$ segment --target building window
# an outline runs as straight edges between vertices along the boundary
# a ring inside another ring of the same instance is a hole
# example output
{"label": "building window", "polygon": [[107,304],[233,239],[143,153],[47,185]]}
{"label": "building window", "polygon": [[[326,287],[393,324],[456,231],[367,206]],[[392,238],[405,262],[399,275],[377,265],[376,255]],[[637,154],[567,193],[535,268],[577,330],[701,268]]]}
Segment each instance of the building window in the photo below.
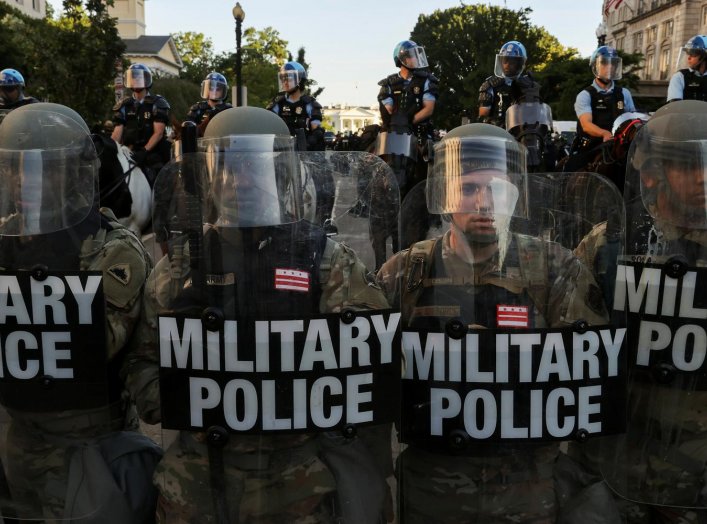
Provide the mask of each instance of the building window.
{"label": "building window", "polygon": [[647,39],[647,43],[653,43],[657,41],[657,26],[651,26],[648,30]]}
{"label": "building window", "polygon": [[670,48],[665,48],[661,50],[660,61],[660,65],[659,78],[662,80],[667,79],[670,69],[670,58],[671,52]]}
{"label": "building window", "polygon": [[33,10],[38,11],[40,10],[40,0],[32,0],[32,6]]}
{"label": "building window", "polygon": [[663,38],[667,38],[672,36],[673,34],[673,29],[674,25],[672,19],[666,21],[662,24],[663,26]]}
{"label": "building window", "polygon": [[702,8],[702,14],[701,16],[702,26],[707,26],[707,5],[704,5]]}
{"label": "building window", "polygon": [[637,14],[642,14],[645,10],[645,0],[638,0],[637,7]]}
{"label": "building window", "polygon": [[623,50],[624,47],[625,37],[619,37],[618,39],[617,37],[616,47],[617,49],[622,50]]}
{"label": "building window", "polygon": [[653,71],[655,62],[655,56],[652,52],[646,55],[646,64],[644,70],[644,80],[651,80],[653,75]]}
{"label": "building window", "polygon": [[639,31],[633,35],[633,40],[634,54],[635,52],[639,52],[642,50],[643,44],[643,33]]}

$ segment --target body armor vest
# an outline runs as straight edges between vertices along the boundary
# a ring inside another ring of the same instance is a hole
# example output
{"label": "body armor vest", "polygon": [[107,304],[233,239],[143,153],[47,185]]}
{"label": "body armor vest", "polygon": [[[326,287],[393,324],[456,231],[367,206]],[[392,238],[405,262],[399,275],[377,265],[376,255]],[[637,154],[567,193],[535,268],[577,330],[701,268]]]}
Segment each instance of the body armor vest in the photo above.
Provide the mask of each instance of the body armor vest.
{"label": "body armor vest", "polygon": [[703,76],[698,76],[694,71],[687,69],[680,70],[684,78],[683,100],[696,100],[707,101],[707,74]]}
{"label": "body armor vest", "polygon": [[[611,131],[614,121],[617,117],[625,112],[623,89],[615,82],[612,93],[599,93],[592,85],[585,89],[591,96],[592,123],[605,130]],[[595,137],[588,135],[582,128],[578,121],[577,130],[577,134],[580,139],[585,139],[585,141],[591,141],[602,140]]]}
{"label": "body armor vest", "polygon": [[[379,96],[380,110],[382,121],[382,131],[391,132],[408,133],[412,132],[412,117],[423,108],[423,98],[426,83],[429,79],[431,84],[436,81],[428,72],[415,71],[408,84],[398,73],[391,75],[379,83],[383,88]],[[391,96],[393,100],[393,113],[389,114],[383,105],[381,100]],[[389,93],[385,88],[389,88]],[[421,121],[418,125],[423,124]]]}

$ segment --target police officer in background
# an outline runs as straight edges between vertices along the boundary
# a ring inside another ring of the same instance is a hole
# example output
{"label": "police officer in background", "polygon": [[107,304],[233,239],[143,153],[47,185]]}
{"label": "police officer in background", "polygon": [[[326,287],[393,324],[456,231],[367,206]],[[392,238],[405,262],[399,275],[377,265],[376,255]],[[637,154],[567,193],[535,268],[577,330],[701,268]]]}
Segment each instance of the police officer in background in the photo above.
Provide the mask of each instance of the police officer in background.
{"label": "police officer in background", "polygon": [[25,81],[22,75],[19,71],[10,68],[0,71],[0,110],[11,110],[24,105],[39,102],[36,98],[30,96],[26,96],[24,92],[25,85]]}
{"label": "police officer in background", "polygon": [[393,127],[407,125],[417,137],[420,144],[426,145],[427,140],[432,139],[434,131],[432,121],[432,117],[438,95],[438,81],[436,77],[426,70],[429,64],[423,47],[410,40],[406,40],[398,43],[395,47],[393,53],[394,62],[399,71],[378,82],[381,87],[378,98],[382,123],[382,131],[390,132]]}
{"label": "police officer in background", "polygon": [[686,44],[681,49],[678,60],[678,71],[672,75],[669,83],[667,97],[668,102],[676,100],[696,100],[707,101],[707,35],[696,35],[688,40]]}
{"label": "police officer in background", "polygon": [[205,129],[209,122],[215,115],[224,110],[233,107],[230,103],[225,102],[228,95],[228,84],[226,78],[221,73],[215,72],[210,72],[201,83],[201,96],[203,100],[192,105],[187,115],[186,120],[191,121],[197,124],[199,136],[203,136]]}
{"label": "police officer in background", "polygon": [[[224,318],[238,321],[239,339],[255,319],[283,318],[293,314],[304,319],[349,308],[358,311],[387,308],[387,301],[362,262],[351,249],[328,238],[320,225],[302,219],[304,197],[299,163],[290,131],[281,118],[263,108],[239,107],[220,112],[210,123],[200,145],[205,149],[163,169],[156,187],[166,181],[174,184],[166,190],[174,197],[172,211],[179,214],[199,206],[184,204],[196,198],[187,187],[189,165],[202,174],[193,188],[203,188],[199,215],[180,221],[200,238],[184,235],[172,237],[169,252],[156,265],[148,284],[144,314],[134,349],[127,359],[127,385],[136,399],[140,417],[149,423],[165,422],[161,417],[172,398],[160,397],[160,316],[172,317],[186,311],[198,316],[206,306],[218,307]],[[340,517],[345,523],[379,523],[388,491],[385,478],[392,473],[390,426],[360,428],[356,438],[345,438],[340,432],[316,433],[304,430],[281,433],[233,433],[218,453],[204,433],[183,431],[167,452],[155,478],[160,489],[159,516],[161,522],[331,522]],[[286,383],[286,373],[277,378]],[[176,406],[186,413],[186,405]]]}
{"label": "police officer in background", "polygon": [[[44,336],[36,349],[3,356],[4,373],[0,380],[1,401],[11,419],[6,423],[4,411],[0,427],[10,431],[3,440],[6,473],[0,482],[3,514],[39,521],[78,520],[85,522],[144,522],[152,516],[157,498],[150,479],[161,452],[149,439],[128,430],[137,430],[137,418],[118,373],[141,309],[141,294],[152,263],[140,240],[117,220],[111,211],[98,205],[98,159],[87,125],[75,111],[57,104],[37,103],[11,111],[0,127],[0,272],[5,280],[25,281],[23,275],[32,275],[31,288],[44,285],[42,293],[56,300],[44,320],[35,318],[22,328],[39,336],[38,330],[58,332],[63,335],[55,347]],[[89,310],[78,316],[70,303],[68,282],[76,279],[76,300],[90,298]],[[8,305],[3,307],[2,337],[5,342],[19,327]],[[120,487],[104,461],[117,455],[133,458],[127,462],[113,461],[114,475],[127,483]],[[41,371],[30,372],[45,355]],[[56,359],[53,367],[46,357],[53,354]],[[12,495],[8,497],[5,475]]]}
{"label": "police officer in background", "polygon": [[152,73],[147,66],[137,63],[130,66],[126,74],[126,87],[132,90],[132,96],[126,97],[119,101],[113,108],[113,121],[115,125],[112,135],[113,140],[131,148],[133,152],[133,159],[139,166],[151,168],[153,177],[157,175],[162,166],[170,161],[171,151],[165,131],[169,121],[169,115],[170,105],[164,97],[151,94],[149,90],[152,85]]}
{"label": "police officer in background", "polygon": [[[568,250],[555,243],[515,230],[517,222],[528,220],[529,196],[534,190],[527,185],[525,150],[508,132],[491,124],[475,123],[452,129],[435,147],[434,164],[427,181],[426,194],[430,212],[441,214],[450,227],[442,236],[420,241],[390,258],[378,272],[378,278],[391,303],[401,305],[403,329],[428,337],[419,347],[429,344],[432,336],[466,340],[467,362],[443,371],[437,368],[426,377],[420,377],[420,363],[415,364],[419,349],[408,349],[403,341],[407,364],[403,382],[402,437],[409,446],[401,453],[397,470],[400,487],[401,522],[416,523],[477,522],[487,524],[511,522],[554,523],[556,510],[552,470],[560,445],[542,439],[505,441],[498,439],[498,431],[474,438],[450,420],[434,432],[430,422],[440,416],[431,391],[456,390],[463,401],[469,391],[464,387],[481,388],[486,386],[459,375],[454,380],[452,369],[470,369],[467,330],[526,330],[568,327],[580,319],[592,325],[606,324],[607,316],[600,292],[590,272]],[[484,409],[483,417],[476,406],[471,427],[484,418],[484,430],[509,413],[527,413],[529,407],[521,402],[511,408]],[[477,366],[493,370],[494,347],[481,347],[477,351],[490,358]],[[535,195],[548,208],[559,203]],[[532,231],[545,229],[539,222],[529,225]],[[498,395],[497,390],[486,390],[487,395]],[[451,411],[452,402],[440,409]]]}
{"label": "police officer in background", "polygon": [[322,106],[310,95],[304,93],[307,77],[307,73],[304,67],[296,61],[290,61],[283,65],[278,74],[278,87],[280,92],[266,108],[280,116],[285,122],[292,136],[297,136],[298,130],[303,130],[306,138],[306,151],[325,151],[324,130],[321,126],[322,118]]}
{"label": "police officer in background", "polygon": [[490,123],[505,128],[506,112],[511,105],[525,101],[539,101],[539,95],[540,85],[532,79],[529,73],[524,73],[525,64],[527,60],[527,53],[523,43],[516,41],[510,41],[503,44],[495,59],[494,75],[487,78],[482,84],[479,90],[479,122]]}
{"label": "police officer in background", "polygon": [[620,86],[616,81],[622,78],[622,59],[614,47],[602,46],[594,51],[590,57],[589,64],[595,79],[592,84],[583,90],[577,95],[575,103],[575,110],[578,120],[576,144],[572,152],[586,152],[612,138],[611,130],[614,120],[623,113],[636,111],[632,96],[628,89]]}

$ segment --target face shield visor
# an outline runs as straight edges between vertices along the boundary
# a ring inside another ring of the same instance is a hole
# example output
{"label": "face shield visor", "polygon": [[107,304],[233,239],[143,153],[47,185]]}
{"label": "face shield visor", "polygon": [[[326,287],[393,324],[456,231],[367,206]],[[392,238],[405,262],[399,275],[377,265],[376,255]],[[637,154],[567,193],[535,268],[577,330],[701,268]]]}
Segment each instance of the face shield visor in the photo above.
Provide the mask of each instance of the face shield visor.
{"label": "face shield visor", "polygon": [[295,70],[286,70],[278,73],[278,87],[279,91],[284,92],[289,92],[294,90],[299,87],[299,85],[302,80],[299,72]]}
{"label": "face shield visor", "polygon": [[[676,114],[663,116],[649,121],[640,129],[629,153],[629,160],[627,172],[627,182],[640,189],[640,196],[645,208],[652,217],[661,223],[680,228],[699,230],[707,229],[707,136],[700,137],[691,130],[704,129],[704,125],[698,121],[703,115]],[[696,138],[690,140],[690,134]]]}
{"label": "face shield visor", "polygon": [[27,111],[20,114],[14,113],[7,116],[0,134],[0,235],[23,237],[56,232],[73,228],[85,219],[93,206],[96,193],[98,162],[94,145],[85,129],[78,122],[62,114],[45,111]]}
{"label": "face shield visor", "polygon": [[125,84],[127,88],[132,89],[148,89],[151,84],[151,74],[147,71],[140,69],[128,69],[126,76],[126,80]]}
{"label": "face shield visor", "polygon": [[680,49],[677,61],[676,70],[689,69],[697,69],[700,63],[704,61],[707,56],[707,51],[701,48],[697,48],[690,46],[685,46]]}
{"label": "face shield visor", "polygon": [[227,87],[224,83],[216,80],[211,79],[202,81],[201,86],[201,97],[206,100],[222,100],[226,97],[226,93]]}
{"label": "face shield visor", "polygon": [[622,57],[610,57],[598,55],[592,65],[592,71],[594,76],[605,82],[616,80],[620,80],[622,77]]}
{"label": "face shield visor", "polygon": [[207,194],[214,211],[214,224],[223,227],[255,227],[272,226],[296,222],[302,218],[302,186],[301,173],[295,152],[292,138],[273,135],[240,135],[201,141],[201,147],[205,152],[209,186]]}
{"label": "face shield visor", "polygon": [[523,71],[526,60],[526,58],[522,56],[509,56],[497,54],[495,61],[494,74],[498,77],[502,78],[515,79],[519,77]]}
{"label": "face shield visor", "polygon": [[417,46],[406,49],[401,49],[398,55],[398,57],[402,65],[409,69],[425,68],[429,66],[424,48],[421,46]]}

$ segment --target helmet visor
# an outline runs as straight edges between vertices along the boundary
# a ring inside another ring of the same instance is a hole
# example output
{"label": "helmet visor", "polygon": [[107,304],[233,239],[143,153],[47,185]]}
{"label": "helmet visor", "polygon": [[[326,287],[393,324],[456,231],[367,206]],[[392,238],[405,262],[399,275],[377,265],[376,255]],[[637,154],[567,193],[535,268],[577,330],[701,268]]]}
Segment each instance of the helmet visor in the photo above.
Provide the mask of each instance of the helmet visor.
{"label": "helmet visor", "polygon": [[398,57],[403,66],[409,69],[425,68],[429,66],[424,48],[420,46],[417,46],[406,49],[401,49],[399,53]]}
{"label": "helmet visor", "polygon": [[509,56],[497,54],[496,56],[494,73],[497,77],[514,79],[520,76],[524,69],[526,58],[521,56]]}
{"label": "helmet visor", "polygon": [[278,73],[278,81],[279,91],[290,91],[296,89],[299,85],[302,79],[298,71],[294,70],[286,70]]}
{"label": "helmet visor", "polygon": [[706,53],[704,49],[692,47],[693,46],[686,46],[680,49],[676,66],[677,70],[686,69],[696,69],[700,62],[705,59]]}
{"label": "helmet visor", "polygon": [[147,89],[151,84],[151,74],[147,71],[140,69],[128,69],[126,76],[126,87],[130,89]]}
{"label": "helmet visor", "polygon": [[225,227],[259,227],[291,223],[301,219],[301,185],[299,163],[295,154],[291,138],[272,135],[242,135],[201,142],[205,151],[208,179],[208,197],[214,212],[213,223]]}
{"label": "helmet visor", "polygon": [[427,203],[429,211],[436,214],[469,213],[490,216],[527,216],[526,201],[526,155],[523,146],[514,141],[498,138],[478,137],[446,139],[435,146],[435,158],[433,168],[427,183]]}
{"label": "helmet visor", "polygon": [[622,57],[609,57],[599,55],[601,56],[597,56],[592,66],[592,71],[594,75],[604,81],[618,80],[622,78]]}
{"label": "helmet visor", "polygon": [[201,86],[201,97],[204,99],[218,100],[222,100],[226,97],[226,93],[227,87],[224,83],[213,79],[202,81]]}
{"label": "helmet visor", "polygon": [[11,113],[2,124],[13,136],[13,140],[3,140],[4,149],[0,149],[0,236],[27,236],[50,233],[72,228],[85,219],[94,203],[98,162],[95,148],[88,134],[77,121],[64,115],[42,111],[26,111],[16,119]]}

